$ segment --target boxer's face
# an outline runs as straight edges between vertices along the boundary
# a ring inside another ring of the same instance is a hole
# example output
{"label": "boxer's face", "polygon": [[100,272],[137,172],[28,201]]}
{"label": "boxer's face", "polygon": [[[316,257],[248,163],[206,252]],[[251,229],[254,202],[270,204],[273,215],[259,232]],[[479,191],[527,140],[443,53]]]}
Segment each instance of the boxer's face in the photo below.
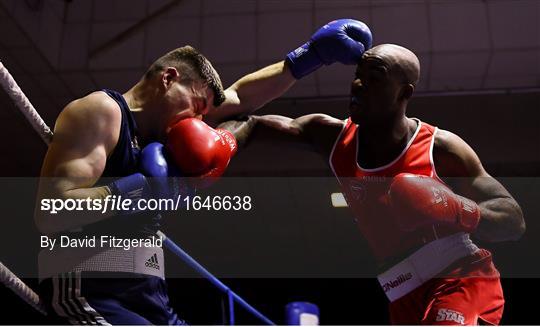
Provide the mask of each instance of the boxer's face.
{"label": "boxer's face", "polygon": [[201,119],[208,111],[213,99],[213,93],[207,86],[199,82],[191,82],[187,83],[177,81],[172,84],[165,93],[161,110],[160,124],[162,131],[162,136],[165,136],[171,125],[183,119],[190,118],[194,118]]}
{"label": "boxer's face", "polygon": [[393,73],[391,62],[383,55],[366,52],[357,67],[354,78],[351,85],[351,99],[349,108],[351,117],[354,123],[359,123],[362,119],[367,121],[375,119],[388,117],[396,111],[396,104],[399,97],[402,84],[399,78]]}

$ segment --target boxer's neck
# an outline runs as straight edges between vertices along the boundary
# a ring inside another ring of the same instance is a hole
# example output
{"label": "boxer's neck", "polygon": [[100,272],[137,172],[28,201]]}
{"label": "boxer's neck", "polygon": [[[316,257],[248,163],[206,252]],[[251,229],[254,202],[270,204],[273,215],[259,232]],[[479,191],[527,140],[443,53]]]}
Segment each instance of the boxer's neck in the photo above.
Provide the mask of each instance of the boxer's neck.
{"label": "boxer's neck", "polygon": [[367,117],[359,124],[358,135],[361,142],[367,145],[372,144],[375,146],[379,146],[382,144],[398,144],[402,143],[403,139],[408,137],[412,125],[410,120],[405,115],[405,108],[400,108],[395,111],[389,110],[393,114],[377,116],[372,119]]}
{"label": "boxer's neck", "polygon": [[387,121],[385,125],[375,126],[370,126],[364,130],[365,126],[359,125],[358,132],[358,147],[357,158],[358,162],[362,167],[369,168],[374,168],[382,166],[395,159],[404,149],[414,134],[417,127],[417,121],[407,118],[404,114],[392,121]]}
{"label": "boxer's neck", "polygon": [[159,128],[159,121],[156,120],[156,115],[154,114],[159,107],[157,99],[159,98],[158,93],[159,89],[147,81],[142,80],[125,93],[123,95],[133,115],[138,128],[139,133],[143,141],[142,144],[146,143],[145,141],[151,140],[156,138],[159,136],[155,133]]}

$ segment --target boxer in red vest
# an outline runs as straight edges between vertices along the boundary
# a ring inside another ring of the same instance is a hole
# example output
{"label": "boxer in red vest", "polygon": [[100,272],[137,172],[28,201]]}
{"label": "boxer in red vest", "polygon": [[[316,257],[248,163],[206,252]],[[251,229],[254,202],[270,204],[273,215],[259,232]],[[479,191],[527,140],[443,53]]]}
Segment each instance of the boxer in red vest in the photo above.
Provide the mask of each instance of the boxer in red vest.
{"label": "boxer in red vest", "polygon": [[498,324],[502,316],[504,301],[499,275],[489,251],[479,248],[472,242],[470,235],[484,241],[497,241],[516,240],[524,233],[525,225],[521,209],[506,189],[486,172],[474,150],[457,135],[406,115],[406,109],[420,77],[420,64],[416,55],[406,48],[391,44],[382,44],[367,50],[359,61],[351,87],[349,111],[350,117],[343,121],[323,114],[312,114],[293,119],[277,115],[253,116],[243,121],[229,121],[219,126],[233,131],[239,142],[243,144],[255,128],[270,129],[286,135],[293,141],[307,143],[329,160],[330,166],[338,180],[348,204],[356,218],[358,228],[367,240],[380,266],[379,281],[390,302],[390,319],[393,324],[441,324],[472,325],[481,323]]}

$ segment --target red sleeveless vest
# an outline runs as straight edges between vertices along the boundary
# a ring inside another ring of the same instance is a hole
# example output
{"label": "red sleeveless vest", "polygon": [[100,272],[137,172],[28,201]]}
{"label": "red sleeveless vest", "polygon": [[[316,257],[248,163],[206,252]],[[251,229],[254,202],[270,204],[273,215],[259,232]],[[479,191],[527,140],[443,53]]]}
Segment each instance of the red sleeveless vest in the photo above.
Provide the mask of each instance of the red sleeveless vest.
{"label": "red sleeveless vest", "polygon": [[418,126],[413,136],[401,154],[390,163],[378,168],[370,169],[361,168],[357,162],[358,143],[357,138],[358,125],[354,124],[349,118],[337,139],[330,156],[330,165],[339,182],[345,198],[355,217],[359,229],[367,240],[378,261],[382,261],[388,258],[400,256],[433,240],[457,232],[446,227],[436,226],[430,226],[411,232],[403,232],[396,225],[396,220],[387,204],[387,194],[392,177],[400,173],[410,173],[420,175],[430,176],[440,181],[435,171],[433,159],[433,150],[434,138],[437,128],[417,120]]}

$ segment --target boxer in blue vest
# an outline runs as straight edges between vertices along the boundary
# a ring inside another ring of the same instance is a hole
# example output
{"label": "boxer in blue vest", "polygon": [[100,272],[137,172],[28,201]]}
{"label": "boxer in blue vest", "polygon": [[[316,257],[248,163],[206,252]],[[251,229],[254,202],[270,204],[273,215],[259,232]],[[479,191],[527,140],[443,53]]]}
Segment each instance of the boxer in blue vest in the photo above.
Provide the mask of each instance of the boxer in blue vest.
{"label": "boxer in blue vest", "polygon": [[[226,133],[196,122],[205,116],[211,125],[227,119],[248,113],[281,95],[299,79],[322,66],[334,63],[355,64],[371,45],[371,34],[366,25],[350,18],[329,22],[316,32],[309,41],[287,55],[286,59],[245,76],[224,91],[219,76],[206,58],[191,47],[187,46],[173,50],[155,61],[137,84],[124,94],[109,90],[96,91],[67,105],[57,119],[52,140],[43,163],[38,198],[85,199],[104,199],[113,196],[136,201],[148,197],[175,198],[184,192],[190,193],[190,186],[184,183],[171,158],[188,164],[179,166],[197,169],[205,158],[220,158],[197,172],[197,176],[216,176],[215,171],[222,173],[234,151]],[[59,251],[43,250],[39,257],[41,294],[51,312],[74,324],[183,324],[168,303],[163,266],[163,253],[160,247],[125,249],[108,248],[90,251],[70,249]],[[114,235],[120,237],[151,237],[159,227],[159,215],[137,210],[115,210],[103,214],[87,211],[52,214],[36,210],[35,221],[41,233],[51,236],[68,234],[72,237],[95,235]],[[173,136],[189,139],[196,137],[223,138],[223,142],[216,142],[198,162],[188,149],[181,150],[163,146],[172,127],[187,120]]]}

